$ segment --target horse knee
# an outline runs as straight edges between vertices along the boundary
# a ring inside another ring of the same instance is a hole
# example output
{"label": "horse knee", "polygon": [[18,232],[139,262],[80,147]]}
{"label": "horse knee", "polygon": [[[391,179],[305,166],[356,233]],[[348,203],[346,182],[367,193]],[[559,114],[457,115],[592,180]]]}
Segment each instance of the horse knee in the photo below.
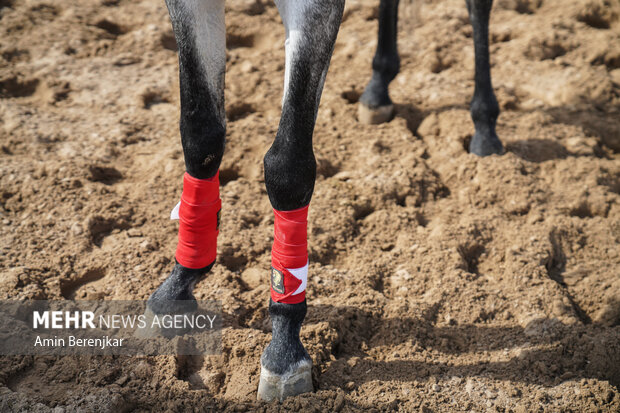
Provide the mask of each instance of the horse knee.
{"label": "horse knee", "polygon": [[225,137],[226,131],[225,127],[222,123],[214,121],[208,122],[193,122],[189,123],[181,120],[181,133],[186,169],[189,174],[198,179],[206,179],[214,176],[219,168],[223,155],[225,147]]}
{"label": "horse knee", "polygon": [[295,147],[283,147],[277,139],[264,157],[264,169],[266,189],[272,205],[275,209],[283,211],[296,209],[309,204],[312,194],[316,177],[316,162],[311,148],[305,151]]}

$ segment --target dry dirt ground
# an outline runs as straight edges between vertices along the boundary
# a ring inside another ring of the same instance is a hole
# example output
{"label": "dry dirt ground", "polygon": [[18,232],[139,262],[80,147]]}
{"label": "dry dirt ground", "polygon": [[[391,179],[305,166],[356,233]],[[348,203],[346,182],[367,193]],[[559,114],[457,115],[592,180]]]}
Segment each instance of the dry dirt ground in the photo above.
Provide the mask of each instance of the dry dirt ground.
{"label": "dry dirt ground", "polygon": [[[309,242],[310,255],[309,310],[301,335],[314,362],[316,392],[269,404],[255,402],[261,352],[271,337],[266,313],[273,217],[264,187],[262,161],[278,127],[284,68],[283,28],[273,3],[252,0],[227,2],[227,149],[221,169],[223,207],[217,266],[194,291],[199,299],[221,298],[225,315],[223,355],[204,357],[3,357],[0,366],[0,411],[279,411],[616,411],[620,410],[620,5],[617,0],[497,0],[490,30],[494,85],[502,109],[497,128],[507,154],[480,159],[465,151],[473,130],[467,107],[473,91],[473,37],[463,0],[420,1],[418,7],[406,7],[399,30],[402,71],[390,87],[398,114],[390,123],[371,127],[356,122],[357,100],[370,76],[370,64],[376,44],[377,1],[348,1],[315,127],[315,147],[319,175],[310,211]],[[0,0],[0,299],[146,299],[171,270],[178,224],[167,217],[179,198],[184,167],[177,124],[179,108],[176,51],[163,0]]]}

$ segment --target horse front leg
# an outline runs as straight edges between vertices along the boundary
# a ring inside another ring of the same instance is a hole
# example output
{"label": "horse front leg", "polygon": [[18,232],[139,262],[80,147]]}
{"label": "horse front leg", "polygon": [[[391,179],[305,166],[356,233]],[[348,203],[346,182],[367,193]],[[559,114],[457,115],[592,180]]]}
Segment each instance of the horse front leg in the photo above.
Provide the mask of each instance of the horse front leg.
{"label": "horse front leg", "polygon": [[196,302],[192,292],[195,283],[211,269],[215,261],[218,230],[218,216],[221,204],[219,193],[219,176],[218,171],[225,145],[225,118],[224,95],[225,45],[224,0],[166,0],[178,48],[181,110],[180,131],[186,170],[183,180],[183,191],[178,209],[179,227],[179,240],[175,257],[175,265],[170,275],[150,297],[147,306],[156,315],[176,311],[170,307],[172,301],[182,300],[188,304],[183,306],[188,312],[196,308]]}
{"label": "horse front leg", "polygon": [[391,120],[394,113],[394,108],[388,92],[389,83],[396,77],[400,68],[400,60],[397,48],[397,25],[399,0],[381,0],[379,8],[379,23],[377,48],[372,64],[373,71],[372,76],[361,97],[358,107],[358,121],[367,124],[378,124]]}
{"label": "horse front leg", "polygon": [[491,80],[489,53],[489,20],[493,0],[466,0],[466,2],[473,31],[475,58],[475,86],[474,95],[470,107],[471,116],[475,127],[475,133],[470,143],[469,152],[481,156],[503,153],[503,146],[495,132],[496,122],[499,112],[499,106],[493,91]]}
{"label": "horse front leg", "polygon": [[272,249],[271,294],[269,312],[272,324],[272,339],[261,357],[261,374],[257,398],[264,400],[281,399],[313,390],[311,370],[312,362],[298,335],[307,310],[305,295],[308,269],[307,238],[307,215],[316,177],[316,165],[312,144],[313,131],[322,90],[342,16],[345,0],[275,0],[286,29],[286,51],[285,84],[282,113],[277,134],[264,159],[265,183],[269,198],[274,211],[274,241]]}

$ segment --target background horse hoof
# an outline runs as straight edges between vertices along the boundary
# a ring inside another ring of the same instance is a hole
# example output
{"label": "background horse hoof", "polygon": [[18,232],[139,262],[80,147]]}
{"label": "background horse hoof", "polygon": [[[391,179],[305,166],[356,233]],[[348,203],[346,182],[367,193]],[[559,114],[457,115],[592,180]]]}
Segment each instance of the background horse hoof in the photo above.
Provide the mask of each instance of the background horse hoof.
{"label": "background horse hoof", "polygon": [[486,136],[476,132],[473,137],[470,143],[469,148],[469,152],[478,156],[483,157],[492,155],[496,154],[501,155],[505,152],[503,145],[497,136],[493,133]]}
{"label": "background horse hoof", "polygon": [[304,360],[294,365],[290,372],[280,375],[274,373],[270,371],[261,363],[261,371],[257,399],[265,401],[271,401],[277,398],[281,401],[288,397],[304,393],[313,391],[312,376],[311,371],[312,363],[308,360]]}
{"label": "background horse hoof", "polygon": [[361,123],[366,124],[378,124],[388,122],[393,118],[394,114],[394,108],[393,104],[372,108],[360,102],[358,105],[358,119]]}

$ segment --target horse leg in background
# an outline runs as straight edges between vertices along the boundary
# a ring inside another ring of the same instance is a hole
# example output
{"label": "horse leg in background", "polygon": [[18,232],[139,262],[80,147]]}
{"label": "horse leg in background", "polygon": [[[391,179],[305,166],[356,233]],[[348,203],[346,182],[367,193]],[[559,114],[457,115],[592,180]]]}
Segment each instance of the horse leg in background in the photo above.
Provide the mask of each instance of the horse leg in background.
{"label": "horse leg in background", "polygon": [[393,105],[388,92],[389,83],[395,78],[399,71],[400,65],[400,60],[397,49],[397,25],[399,0],[381,0],[379,8],[379,17],[378,40],[376,52],[372,64],[373,71],[371,79],[360,99],[358,107],[358,120],[363,123],[370,124],[378,124],[391,120],[394,113]]}
{"label": "horse leg in background", "polygon": [[183,181],[183,191],[178,209],[179,223],[179,241],[175,257],[176,262],[171,274],[148,299],[148,309],[157,314],[171,312],[170,302],[174,300],[185,300],[184,309],[190,311],[196,308],[196,302],[192,293],[195,283],[210,270],[215,262],[218,228],[218,216],[221,203],[219,196],[219,167],[225,147],[225,118],[224,95],[225,47],[224,0],[166,0],[178,48],[181,105],[180,130],[186,169]]}
{"label": "horse leg in background", "polygon": [[341,21],[345,0],[275,0],[286,30],[286,49],[285,83],[281,118],[275,139],[264,159],[265,182],[269,198],[274,211],[274,242],[272,250],[271,293],[269,312],[272,324],[272,340],[261,356],[261,374],[257,398],[264,400],[281,399],[313,390],[311,368],[312,362],[300,340],[299,334],[307,309],[305,294],[308,266],[307,241],[307,213],[315,183],[316,167],[312,144],[313,131],[323,86]]}
{"label": "horse leg in background", "polygon": [[471,116],[475,126],[475,133],[470,143],[469,152],[480,156],[503,153],[503,146],[495,132],[496,122],[499,112],[499,106],[495,97],[491,81],[489,51],[489,19],[493,0],[466,0],[471,24],[473,28],[473,33],[475,56],[475,89],[473,98],[471,102]]}

